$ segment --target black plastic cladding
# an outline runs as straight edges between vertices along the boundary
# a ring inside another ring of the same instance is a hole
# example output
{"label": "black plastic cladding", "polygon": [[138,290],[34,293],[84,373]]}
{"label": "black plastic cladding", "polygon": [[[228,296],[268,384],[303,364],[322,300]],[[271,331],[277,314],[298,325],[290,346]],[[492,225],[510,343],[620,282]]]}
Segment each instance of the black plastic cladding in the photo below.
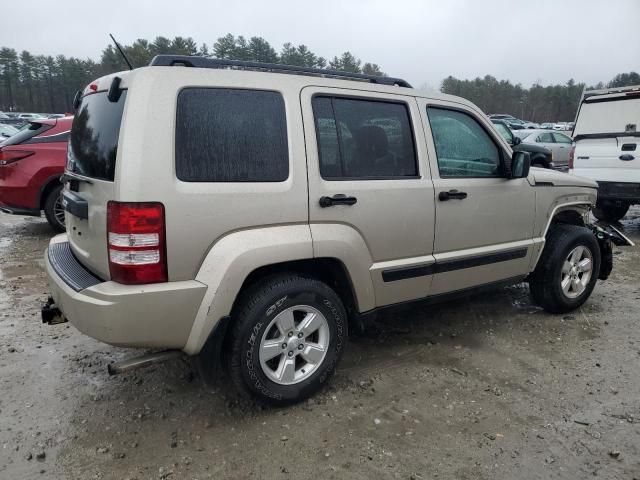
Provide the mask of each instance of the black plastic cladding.
{"label": "black plastic cladding", "polygon": [[412,88],[410,84],[403,79],[346,72],[337,70],[313,68],[279,64],[232,60],[209,58],[196,56],[174,55],[157,55],[150,62],[149,66],[182,66],[198,68],[206,68],[219,69],[232,68],[248,70],[266,71],[276,73],[284,73],[358,80],[378,84],[403,87],[408,88]]}

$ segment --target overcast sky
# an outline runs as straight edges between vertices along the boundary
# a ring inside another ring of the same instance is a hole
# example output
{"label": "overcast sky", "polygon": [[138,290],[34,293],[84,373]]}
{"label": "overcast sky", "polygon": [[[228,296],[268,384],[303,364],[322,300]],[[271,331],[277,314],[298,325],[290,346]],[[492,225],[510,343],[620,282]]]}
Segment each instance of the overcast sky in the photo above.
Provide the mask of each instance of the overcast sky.
{"label": "overcast sky", "polygon": [[306,44],[314,53],[330,58],[348,49],[364,61],[377,62],[388,75],[402,77],[417,86],[426,85],[437,88],[444,77],[472,78],[489,74],[528,86],[534,82],[545,84],[564,82],[570,78],[590,84],[610,80],[617,72],[640,71],[640,0],[317,0],[313,2],[302,0],[208,0],[109,0],[105,2],[82,0],[20,0],[2,3],[2,26],[0,30],[0,45],[39,54],[61,54],[98,59],[111,31],[121,43],[129,44],[138,38],[152,39],[158,36],[192,36],[198,44],[205,42],[209,45],[224,34],[264,37],[279,51],[283,43]]}

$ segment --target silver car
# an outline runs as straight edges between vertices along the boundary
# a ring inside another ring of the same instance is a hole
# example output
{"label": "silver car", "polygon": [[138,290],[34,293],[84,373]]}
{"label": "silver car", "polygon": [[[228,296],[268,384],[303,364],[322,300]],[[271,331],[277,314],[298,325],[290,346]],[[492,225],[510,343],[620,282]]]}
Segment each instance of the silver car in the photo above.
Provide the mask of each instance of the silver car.
{"label": "silver car", "polygon": [[545,147],[552,151],[554,166],[562,168],[568,168],[569,159],[572,143],[572,139],[567,135],[560,132],[541,129],[523,130],[514,131],[514,134],[522,140],[522,143],[534,143]]}

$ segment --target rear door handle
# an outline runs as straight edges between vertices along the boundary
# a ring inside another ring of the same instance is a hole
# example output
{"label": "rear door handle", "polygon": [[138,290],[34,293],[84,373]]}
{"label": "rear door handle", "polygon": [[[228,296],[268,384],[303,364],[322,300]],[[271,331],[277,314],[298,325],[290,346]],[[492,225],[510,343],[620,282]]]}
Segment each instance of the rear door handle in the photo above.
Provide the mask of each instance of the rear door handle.
{"label": "rear door handle", "polygon": [[348,196],[344,194],[337,194],[331,197],[327,196],[323,196],[319,199],[319,203],[320,207],[324,208],[336,205],[353,205],[357,202],[357,198],[352,196]]}
{"label": "rear door handle", "polygon": [[446,201],[452,199],[459,199],[461,200],[467,198],[467,193],[465,192],[461,192],[457,190],[451,190],[447,191],[443,191],[439,193],[439,200],[442,201]]}
{"label": "rear door handle", "polygon": [[625,161],[629,161],[634,160],[635,157],[633,155],[629,154],[624,154],[619,156],[619,159]]}

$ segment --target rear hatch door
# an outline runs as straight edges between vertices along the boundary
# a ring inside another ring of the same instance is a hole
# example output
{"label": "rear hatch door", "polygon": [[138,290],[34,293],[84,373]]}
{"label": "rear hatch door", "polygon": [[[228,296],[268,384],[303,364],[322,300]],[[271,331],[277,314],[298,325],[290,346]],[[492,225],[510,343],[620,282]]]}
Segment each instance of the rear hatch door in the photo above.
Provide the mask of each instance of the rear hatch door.
{"label": "rear hatch door", "polygon": [[109,279],[109,270],[107,240],[107,202],[115,198],[116,190],[115,173],[120,130],[127,94],[127,90],[122,90],[116,101],[109,99],[106,89],[83,96],[76,113],[70,135],[66,175],[67,183],[63,196],[66,212],[66,225],[69,241],[73,252],[81,263],[98,276],[104,279]]}
{"label": "rear hatch door", "polygon": [[581,104],[574,132],[575,149],[574,156],[574,173],[592,178],[598,181],[627,182],[640,182],[640,96],[635,94],[631,95],[625,93],[598,97],[589,97]]}

